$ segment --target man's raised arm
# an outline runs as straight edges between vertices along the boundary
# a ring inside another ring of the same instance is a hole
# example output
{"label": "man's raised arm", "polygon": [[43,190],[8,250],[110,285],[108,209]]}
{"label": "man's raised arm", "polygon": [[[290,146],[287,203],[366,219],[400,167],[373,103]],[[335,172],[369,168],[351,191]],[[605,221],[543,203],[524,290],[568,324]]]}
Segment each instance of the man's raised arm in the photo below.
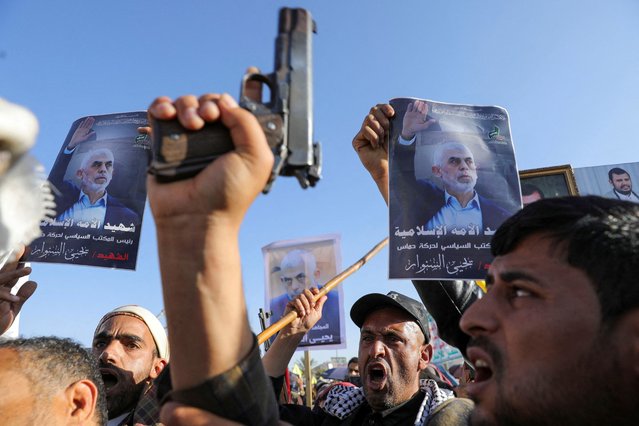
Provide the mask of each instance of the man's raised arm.
{"label": "man's raised arm", "polygon": [[262,359],[265,370],[268,376],[275,378],[283,375],[295,351],[306,333],[321,319],[323,306],[327,299],[327,296],[322,296],[317,302],[313,302],[313,296],[320,292],[317,288],[303,290],[304,292],[288,303],[284,312],[284,316],[288,314],[292,309],[298,311],[298,317],[280,331],[270,348]]}
{"label": "man's raised arm", "polygon": [[[242,423],[269,424],[277,420],[277,408],[270,384],[263,372],[255,339],[249,327],[242,284],[238,235],[241,223],[247,210],[267,182],[273,162],[273,156],[262,131],[254,116],[239,107],[229,95],[208,94],[200,97],[184,96],[173,102],[167,97],[157,98],[149,108],[149,114],[157,120],[178,118],[183,127],[193,130],[201,129],[206,122],[220,120],[230,131],[235,148],[214,161],[193,178],[161,185],[150,175],[147,184],[149,198],[155,222],[170,345],[172,349],[171,372],[174,391],[171,399],[186,405],[202,408]],[[270,395],[238,395],[248,386],[266,382]],[[243,416],[256,407],[265,409],[261,418],[253,417],[249,421]],[[239,376],[247,372],[243,367],[256,369],[249,378],[256,383],[243,383]],[[223,398],[240,399],[245,398],[241,407],[230,407]],[[176,407],[173,403],[163,417],[173,419]],[[228,388],[215,381],[217,377],[223,377]],[[247,364],[257,356],[257,363]],[[251,402],[250,398],[263,399]]]}

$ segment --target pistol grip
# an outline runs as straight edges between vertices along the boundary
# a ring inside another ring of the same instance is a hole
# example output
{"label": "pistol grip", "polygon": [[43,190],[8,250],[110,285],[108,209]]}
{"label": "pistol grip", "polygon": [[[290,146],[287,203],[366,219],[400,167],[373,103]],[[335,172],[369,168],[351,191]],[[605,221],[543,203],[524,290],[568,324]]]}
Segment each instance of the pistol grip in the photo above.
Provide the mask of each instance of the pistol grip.
{"label": "pistol grip", "polygon": [[195,131],[186,129],[176,120],[163,120],[151,119],[153,151],[152,159],[149,169],[149,173],[154,174],[158,182],[170,182],[185,179],[195,175],[218,157],[234,149],[229,130],[220,122],[207,123],[201,130]]}

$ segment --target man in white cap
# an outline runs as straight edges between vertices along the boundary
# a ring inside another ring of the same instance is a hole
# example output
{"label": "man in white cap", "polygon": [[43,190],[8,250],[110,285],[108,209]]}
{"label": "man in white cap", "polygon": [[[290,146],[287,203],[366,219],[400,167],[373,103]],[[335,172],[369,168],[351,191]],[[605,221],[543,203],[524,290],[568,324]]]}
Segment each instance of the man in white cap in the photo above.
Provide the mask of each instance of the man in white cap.
{"label": "man in white cap", "polygon": [[159,422],[159,407],[155,397],[156,389],[154,382],[169,361],[169,351],[167,335],[161,323],[149,310],[136,305],[127,305],[115,309],[103,316],[97,326],[93,339],[92,347],[93,353],[98,359],[102,376],[106,389],[109,425],[133,425],[137,424],[152,425]]}

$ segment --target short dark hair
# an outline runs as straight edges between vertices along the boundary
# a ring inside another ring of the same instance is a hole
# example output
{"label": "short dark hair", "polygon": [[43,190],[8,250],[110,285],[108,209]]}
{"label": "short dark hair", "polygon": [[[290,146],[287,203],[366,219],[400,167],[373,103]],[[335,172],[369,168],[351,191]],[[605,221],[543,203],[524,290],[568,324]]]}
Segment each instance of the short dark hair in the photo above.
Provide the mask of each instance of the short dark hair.
{"label": "short dark hair", "polygon": [[540,198],[545,198],[545,196],[542,190],[537,186],[533,184],[528,183],[524,183],[521,187],[522,196],[528,196],[534,194],[536,191],[542,197]]}
{"label": "short dark hair", "polygon": [[358,363],[358,357],[354,357],[352,358],[348,361],[347,365],[350,365],[352,363]]}
{"label": "short dark hair", "polygon": [[625,170],[618,167],[613,167],[615,168],[610,169],[608,173],[609,180],[612,181],[613,179],[612,175],[614,174],[619,175],[626,174],[629,176],[630,176],[628,172]]}
{"label": "short dark hair", "polygon": [[491,245],[494,257],[504,255],[514,250],[526,238],[533,235],[546,236],[556,243],[557,249],[555,254],[561,256],[570,265],[581,270],[588,276],[598,296],[603,321],[611,323],[620,316],[628,311],[639,307],[639,287],[636,282],[639,269],[639,205],[631,202],[594,196],[562,197],[543,199],[529,205],[504,222],[494,235]]}
{"label": "short dark hair", "polygon": [[19,354],[19,364],[21,371],[31,383],[40,397],[56,392],[78,381],[87,379],[93,382],[98,390],[95,414],[95,420],[101,425],[106,425],[107,419],[106,393],[96,359],[82,346],[70,339],[50,336],[46,337],[22,338],[10,340],[0,340],[0,349],[9,349],[15,351]]}

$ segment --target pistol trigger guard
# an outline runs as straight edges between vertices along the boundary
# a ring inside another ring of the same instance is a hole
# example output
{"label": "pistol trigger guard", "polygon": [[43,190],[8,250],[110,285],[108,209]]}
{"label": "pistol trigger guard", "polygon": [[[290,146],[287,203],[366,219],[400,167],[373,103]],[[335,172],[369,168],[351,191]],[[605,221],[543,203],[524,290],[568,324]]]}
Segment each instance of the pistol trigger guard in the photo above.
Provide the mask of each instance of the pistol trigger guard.
{"label": "pistol trigger guard", "polygon": [[259,73],[252,73],[243,75],[240,91],[240,105],[251,112],[255,112],[255,108],[250,105],[264,105],[261,101],[263,99],[256,100],[249,98],[246,94],[246,87],[248,82],[258,82],[264,84],[269,88],[270,94],[269,106],[273,105],[275,93],[273,85],[273,81],[270,75],[266,75]]}

